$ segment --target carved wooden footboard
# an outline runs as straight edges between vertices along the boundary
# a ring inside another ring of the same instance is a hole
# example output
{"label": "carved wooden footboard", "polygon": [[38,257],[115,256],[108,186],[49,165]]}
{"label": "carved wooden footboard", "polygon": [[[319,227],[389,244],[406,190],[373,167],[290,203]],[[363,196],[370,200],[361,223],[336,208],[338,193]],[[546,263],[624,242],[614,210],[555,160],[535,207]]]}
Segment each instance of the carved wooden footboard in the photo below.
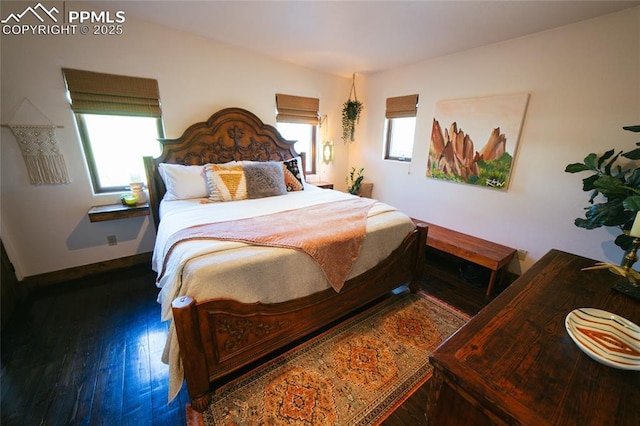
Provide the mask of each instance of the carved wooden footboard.
{"label": "carved wooden footboard", "polygon": [[275,304],[245,304],[226,299],[198,302],[187,296],[177,298],[172,302],[173,315],[188,392],[194,409],[202,412],[209,406],[213,389],[212,382],[281,348],[345,316],[359,308],[381,297],[400,286],[409,284],[412,291],[417,291],[423,272],[427,230],[426,225],[419,225],[389,257],[372,269],[346,282],[341,292],[337,293],[331,288],[302,298]]}

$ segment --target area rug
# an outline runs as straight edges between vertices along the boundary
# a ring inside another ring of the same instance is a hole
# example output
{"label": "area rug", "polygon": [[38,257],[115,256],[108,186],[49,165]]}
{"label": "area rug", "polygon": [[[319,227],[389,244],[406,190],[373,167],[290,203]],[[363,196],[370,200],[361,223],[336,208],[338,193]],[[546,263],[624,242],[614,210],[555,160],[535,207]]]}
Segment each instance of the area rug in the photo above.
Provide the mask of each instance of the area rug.
{"label": "area rug", "polygon": [[187,424],[204,426],[223,425],[369,425],[381,422],[431,376],[432,370],[428,357],[436,347],[468,321],[468,316],[423,293],[397,295],[389,301],[373,308],[280,356],[216,390],[210,407],[201,415],[187,405]]}

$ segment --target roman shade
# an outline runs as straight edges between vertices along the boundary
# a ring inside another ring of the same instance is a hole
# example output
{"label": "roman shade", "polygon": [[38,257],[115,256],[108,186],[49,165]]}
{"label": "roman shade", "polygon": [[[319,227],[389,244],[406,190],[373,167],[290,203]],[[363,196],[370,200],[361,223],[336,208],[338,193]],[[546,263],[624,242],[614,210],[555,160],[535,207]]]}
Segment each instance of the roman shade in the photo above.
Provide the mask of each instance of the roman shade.
{"label": "roman shade", "polygon": [[319,125],[319,99],[315,98],[304,97],[280,94],[276,94],[276,99],[277,113],[276,120],[280,122],[299,123],[304,124]]}
{"label": "roman shade", "polygon": [[76,113],[122,115],[156,117],[161,117],[161,113],[158,82],[154,79],[127,76],[64,68],[62,70],[66,85],[70,95],[72,110]]}
{"label": "roman shade", "polygon": [[395,118],[414,117],[416,116],[417,112],[418,94],[409,95],[389,98],[387,98],[386,105],[386,118],[391,119]]}

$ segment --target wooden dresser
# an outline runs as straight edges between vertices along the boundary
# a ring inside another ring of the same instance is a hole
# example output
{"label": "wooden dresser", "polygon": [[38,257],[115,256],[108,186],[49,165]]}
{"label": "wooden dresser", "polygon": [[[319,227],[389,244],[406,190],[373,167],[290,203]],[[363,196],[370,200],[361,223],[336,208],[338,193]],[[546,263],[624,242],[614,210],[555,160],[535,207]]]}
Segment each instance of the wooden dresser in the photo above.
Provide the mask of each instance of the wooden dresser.
{"label": "wooden dresser", "polygon": [[640,325],[640,302],[610,289],[619,277],[605,270],[580,271],[585,267],[594,265],[595,261],[552,249],[539,261],[430,356],[434,371],[430,384],[427,413],[430,425],[487,425],[491,424],[554,425],[640,425],[640,371],[618,370],[601,364],[591,359],[578,348],[566,332],[564,322],[566,315],[574,309],[582,307],[599,308],[619,315]]}

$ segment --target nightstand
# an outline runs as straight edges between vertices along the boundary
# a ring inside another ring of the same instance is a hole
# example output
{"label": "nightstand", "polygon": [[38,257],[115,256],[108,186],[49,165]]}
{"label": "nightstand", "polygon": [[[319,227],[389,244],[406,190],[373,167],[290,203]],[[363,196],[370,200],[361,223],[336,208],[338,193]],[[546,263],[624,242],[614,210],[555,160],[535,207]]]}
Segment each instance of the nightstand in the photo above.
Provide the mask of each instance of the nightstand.
{"label": "nightstand", "polygon": [[319,181],[317,182],[311,182],[312,185],[325,189],[333,189],[333,184],[328,182]]}
{"label": "nightstand", "polygon": [[88,214],[90,222],[96,222],[127,218],[143,216],[149,215],[149,204],[147,203],[130,207],[125,206],[121,203],[106,205],[94,206],[89,209]]}

